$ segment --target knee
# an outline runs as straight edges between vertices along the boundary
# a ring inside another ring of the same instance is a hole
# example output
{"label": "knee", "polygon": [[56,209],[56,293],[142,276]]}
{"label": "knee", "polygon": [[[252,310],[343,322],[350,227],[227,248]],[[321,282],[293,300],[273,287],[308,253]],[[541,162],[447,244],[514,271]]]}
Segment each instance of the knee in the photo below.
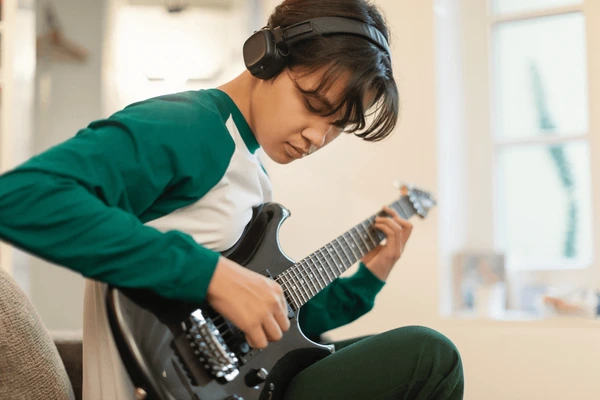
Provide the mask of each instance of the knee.
{"label": "knee", "polygon": [[460,360],[460,355],[458,350],[454,343],[447,337],[441,333],[433,329],[421,326],[410,326],[403,328],[399,328],[405,330],[405,334],[409,340],[423,348],[429,350],[429,352],[438,352],[444,356]]}
{"label": "knee", "polygon": [[[447,337],[439,332],[429,328],[421,326],[409,326],[390,331],[396,334],[398,338],[406,343],[410,343],[411,352],[413,356],[418,358],[421,365],[433,373],[436,373],[443,376],[452,376],[459,380],[463,380],[463,370],[461,357],[459,351],[453,342]],[[402,357],[402,353],[397,356]]]}
{"label": "knee", "polygon": [[423,390],[427,387],[432,392],[428,392],[427,398],[444,399],[462,399],[464,392],[464,375],[461,357],[457,348],[451,340],[444,335],[432,329],[419,326],[410,326],[389,332],[394,336],[394,342],[399,346],[397,350],[404,350],[404,352],[395,352],[395,356],[402,364],[407,362],[411,371],[411,376],[416,377],[425,385],[417,390]]}

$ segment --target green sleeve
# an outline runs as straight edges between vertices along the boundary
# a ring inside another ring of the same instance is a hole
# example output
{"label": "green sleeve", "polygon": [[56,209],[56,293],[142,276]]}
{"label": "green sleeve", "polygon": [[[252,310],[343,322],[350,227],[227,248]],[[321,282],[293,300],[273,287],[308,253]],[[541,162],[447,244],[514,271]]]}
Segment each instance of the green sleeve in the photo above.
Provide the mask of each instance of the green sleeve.
{"label": "green sleeve", "polygon": [[347,324],[357,319],[372,309],[375,298],[385,283],[378,278],[361,262],[358,271],[350,277],[342,277],[335,280],[300,309],[299,322],[303,332],[308,337],[313,339],[325,332]]}
{"label": "green sleeve", "polygon": [[198,199],[219,181],[228,165],[234,145],[229,134],[219,134],[224,128],[216,115],[206,112],[204,118],[193,100],[184,96],[171,96],[132,105],[108,119],[94,122],[71,139],[31,159],[24,164],[0,177],[0,238],[35,255],[78,272],[87,277],[124,287],[148,288],[165,297],[198,302],[203,300],[220,254],[195,243],[189,235],[176,231],[163,233],[143,224],[144,215],[154,215],[158,209],[175,208]]}

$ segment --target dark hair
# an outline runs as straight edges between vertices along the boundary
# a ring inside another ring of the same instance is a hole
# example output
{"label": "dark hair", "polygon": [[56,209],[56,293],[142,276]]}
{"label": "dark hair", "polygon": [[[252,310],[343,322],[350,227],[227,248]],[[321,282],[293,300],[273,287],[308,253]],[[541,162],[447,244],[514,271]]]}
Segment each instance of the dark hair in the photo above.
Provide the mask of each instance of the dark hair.
{"label": "dark hair", "polygon": [[[304,74],[310,74],[323,69],[324,73],[320,84],[315,88],[306,89],[299,86],[296,81],[296,86],[305,96],[306,105],[309,110],[323,116],[331,116],[341,111],[342,117],[334,123],[347,131],[368,141],[379,141],[391,134],[397,123],[399,110],[399,94],[393,75],[390,58],[387,53],[366,39],[352,35],[340,34],[317,37],[302,41],[289,46],[288,67]],[[310,19],[320,17],[345,17],[355,19],[373,26],[381,32],[389,43],[390,36],[384,18],[378,8],[366,0],[286,0],[277,6],[268,21],[269,28],[286,27]],[[341,74],[350,72],[350,76],[346,87],[336,104],[328,104],[324,95]],[[362,104],[368,90],[373,90],[375,94],[372,110],[368,115]],[[372,114],[374,119],[368,128],[366,118]],[[316,99],[323,107],[317,107],[308,100]]]}

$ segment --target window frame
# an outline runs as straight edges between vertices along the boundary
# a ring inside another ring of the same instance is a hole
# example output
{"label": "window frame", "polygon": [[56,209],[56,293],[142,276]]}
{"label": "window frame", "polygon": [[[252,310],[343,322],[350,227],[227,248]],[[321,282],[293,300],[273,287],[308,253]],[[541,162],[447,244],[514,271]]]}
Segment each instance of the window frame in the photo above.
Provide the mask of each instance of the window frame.
{"label": "window frame", "polygon": [[[489,94],[486,100],[489,113],[489,137],[491,148],[491,172],[493,191],[493,228],[492,234],[494,248],[498,249],[500,245],[498,229],[500,215],[497,211],[500,206],[499,158],[502,149],[524,145],[539,144],[567,143],[586,141],[590,154],[592,206],[592,261],[590,265],[580,265],[570,268],[558,261],[552,268],[507,268],[509,282],[519,284],[530,282],[551,286],[558,285],[566,285],[587,286],[595,281],[594,288],[600,288],[600,264],[598,258],[600,247],[600,178],[600,126],[600,53],[594,49],[600,49],[600,3],[586,0],[578,4],[513,13],[497,14],[493,12],[493,0],[489,0],[487,14],[488,40],[487,56],[488,73],[487,90]],[[569,14],[582,13],[585,23],[587,62],[589,131],[575,135],[552,137],[538,137],[523,139],[500,139],[496,131],[494,103],[495,95],[493,87],[494,71],[494,41],[495,29],[503,24]]]}

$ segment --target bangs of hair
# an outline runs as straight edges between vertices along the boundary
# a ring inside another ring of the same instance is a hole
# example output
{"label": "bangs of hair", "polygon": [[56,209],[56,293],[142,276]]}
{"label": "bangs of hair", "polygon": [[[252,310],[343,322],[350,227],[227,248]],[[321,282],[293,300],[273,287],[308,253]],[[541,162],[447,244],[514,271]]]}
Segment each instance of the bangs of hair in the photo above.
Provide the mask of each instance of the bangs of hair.
{"label": "bangs of hair", "polygon": [[[367,141],[379,141],[384,139],[392,133],[398,121],[399,107],[399,96],[397,88],[392,76],[384,62],[376,63],[379,65],[369,65],[365,63],[356,63],[352,68],[348,68],[348,63],[336,62],[326,66],[321,65],[301,66],[296,67],[300,77],[323,71],[319,85],[313,88],[302,88],[295,78],[294,85],[304,95],[306,108],[311,112],[324,117],[339,115],[334,125]],[[338,96],[333,101],[329,101],[326,94],[330,91],[335,82],[341,80],[346,80],[345,85]],[[368,96],[374,96],[369,108],[365,109],[364,105]]]}

